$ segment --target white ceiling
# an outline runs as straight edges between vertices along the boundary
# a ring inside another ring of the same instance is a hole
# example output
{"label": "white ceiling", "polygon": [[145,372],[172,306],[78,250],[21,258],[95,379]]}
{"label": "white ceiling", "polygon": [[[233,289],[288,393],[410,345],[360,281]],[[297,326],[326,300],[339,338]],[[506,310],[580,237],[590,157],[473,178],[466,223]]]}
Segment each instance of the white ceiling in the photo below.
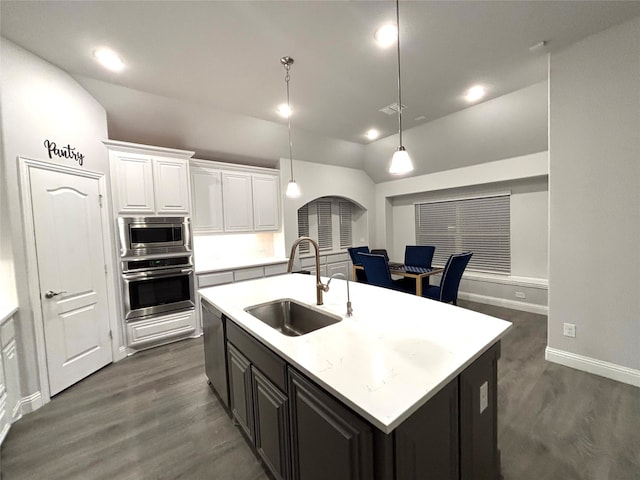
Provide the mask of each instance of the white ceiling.
{"label": "white ceiling", "polygon": [[[382,137],[397,133],[397,118],[378,111],[397,100],[396,55],[394,47],[382,51],[373,41],[374,28],[395,18],[395,2],[387,1],[38,1],[1,1],[1,35],[77,77],[81,82],[107,109],[110,130],[126,131],[134,126],[136,104],[111,99],[124,87],[218,110],[286,124],[275,112],[275,106],[285,100],[284,71],[279,58],[287,54],[296,60],[291,72],[291,101],[296,113],[291,119],[294,126],[310,133],[360,143],[369,143],[363,133],[372,126],[382,131]],[[547,74],[546,53],[556,51],[585,37],[640,14],[640,1],[401,1],[400,12],[404,114],[403,123],[407,129],[468,107],[462,98],[463,91],[477,82],[489,86],[488,100],[544,80]],[[103,70],[92,58],[93,49],[104,44],[120,52],[128,68],[117,74]],[[188,149],[206,151],[211,150],[205,135],[189,139]],[[545,39],[548,45],[532,53],[529,47]],[[104,83],[120,86],[111,90],[98,87]]]}

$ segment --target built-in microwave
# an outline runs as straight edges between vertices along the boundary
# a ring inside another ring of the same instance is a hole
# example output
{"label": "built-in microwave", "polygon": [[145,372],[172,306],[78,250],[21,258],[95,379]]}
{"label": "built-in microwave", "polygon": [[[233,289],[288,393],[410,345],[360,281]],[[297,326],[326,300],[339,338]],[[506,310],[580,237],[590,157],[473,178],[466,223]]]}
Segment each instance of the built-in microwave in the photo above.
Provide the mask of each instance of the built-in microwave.
{"label": "built-in microwave", "polygon": [[188,217],[118,217],[118,223],[121,251],[121,257],[132,257],[165,255],[190,253],[192,251],[191,244],[191,238],[190,221]]}

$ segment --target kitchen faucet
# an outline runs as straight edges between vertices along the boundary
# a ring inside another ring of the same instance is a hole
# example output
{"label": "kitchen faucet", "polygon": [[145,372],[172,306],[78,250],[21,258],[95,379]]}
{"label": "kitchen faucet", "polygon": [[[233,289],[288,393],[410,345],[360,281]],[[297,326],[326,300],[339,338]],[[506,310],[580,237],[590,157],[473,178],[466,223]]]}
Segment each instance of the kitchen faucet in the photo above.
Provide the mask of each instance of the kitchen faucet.
{"label": "kitchen faucet", "polygon": [[351,317],[353,313],[352,305],[350,300],[349,285],[349,281],[348,277],[344,274],[340,272],[339,272],[332,274],[326,286],[328,291],[331,280],[335,277],[342,277],[346,280],[347,290],[347,311],[346,316]]}
{"label": "kitchen faucet", "polygon": [[316,241],[309,237],[299,237],[293,244],[291,249],[290,256],[287,268],[287,272],[292,273],[295,251],[299,244],[304,241],[309,241],[314,246],[315,254],[316,276],[317,305],[323,305],[323,292],[328,291],[329,287],[321,282],[320,275],[319,247]]}

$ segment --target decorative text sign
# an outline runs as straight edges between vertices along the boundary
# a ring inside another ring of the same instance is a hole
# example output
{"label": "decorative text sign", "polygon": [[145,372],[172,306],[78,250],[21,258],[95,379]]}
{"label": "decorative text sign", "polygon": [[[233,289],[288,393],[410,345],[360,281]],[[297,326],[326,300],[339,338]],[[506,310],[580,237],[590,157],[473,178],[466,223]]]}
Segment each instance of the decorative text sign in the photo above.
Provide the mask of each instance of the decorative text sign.
{"label": "decorative text sign", "polygon": [[49,157],[51,160],[54,155],[63,158],[73,159],[81,166],[83,165],[84,155],[76,150],[75,147],[71,147],[69,144],[66,146],[58,147],[56,143],[47,139],[44,141],[44,145],[48,152]]}

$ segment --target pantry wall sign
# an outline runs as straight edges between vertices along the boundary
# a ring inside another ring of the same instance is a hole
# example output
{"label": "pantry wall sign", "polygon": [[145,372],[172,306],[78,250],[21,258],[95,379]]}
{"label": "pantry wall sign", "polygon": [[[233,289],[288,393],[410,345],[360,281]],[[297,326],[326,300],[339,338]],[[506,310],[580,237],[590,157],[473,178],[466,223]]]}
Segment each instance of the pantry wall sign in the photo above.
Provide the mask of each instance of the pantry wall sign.
{"label": "pantry wall sign", "polygon": [[69,144],[65,146],[59,146],[54,142],[48,139],[44,140],[44,147],[47,149],[49,158],[51,159],[55,156],[61,158],[65,158],[75,160],[82,167],[84,159],[84,154],[81,153]]}

